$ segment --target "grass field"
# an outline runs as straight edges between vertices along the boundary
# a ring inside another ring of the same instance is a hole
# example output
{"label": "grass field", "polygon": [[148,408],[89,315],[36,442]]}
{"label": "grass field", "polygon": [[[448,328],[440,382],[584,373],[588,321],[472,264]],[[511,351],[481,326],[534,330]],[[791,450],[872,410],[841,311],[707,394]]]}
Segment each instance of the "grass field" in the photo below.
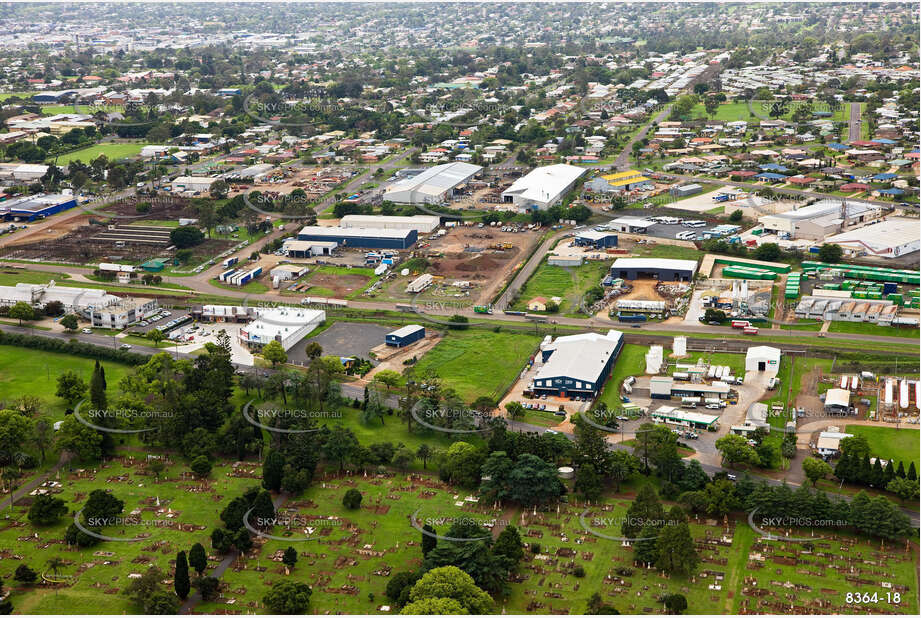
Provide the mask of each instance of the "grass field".
{"label": "grass field", "polygon": [[549,301],[553,296],[562,298],[559,313],[574,317],[588,317],[580,313],[583,295],[592,287],[598,286],[610,267],[611,261],[590,261],[579,267],[567,268],[549,265],[545,260],[535,271],[522,288],[512,309],[527,312],[527,303],[534,297],[543,297]]}
{"label": "grass field", "polygon": [[[41,400],[44,411],[55,420],[62,420],[67,406],[55,394],[58,376],[68,371],[75,371],[89,384],[95,360],[59,353],[36,350],[14,346],[0,345],[0,401],[9,401],[23,395],[35,396]],[[119,391],[117,382],[132,369],[128,366],[104,360],[103,365],[106,373],[107,390],[110,397],[115,397]]]}
{"label": "grass field", "polygon": [[61,155],[57,157],[57,165],[62,166],[76,160],[80,161],[87,164],[104,154],[109,160],[117,160],[135,156],[139,154],[144,144],[136,143],[125,144],[117,143],[107,143],[105,144],[97,144],[93,146]]}
{"label": "grass field", "polygon": [[645,373],[645,355],[648,350],[647,346],[632,344],[625,344],[622,349],[617,359],[611,376],[606,382],[598,401],[604,402],[610,410],[620,410],[623,405],[620,398],[620,387],[625,378],[632,375],[641,375]]}
{"label": "grass field", "polygon": [[[749,111],[748,102],[726,102],[719,106],[713,119],[723,121],[733,121],[742,120],[749,121],[758,118]],[[847,105],[841,105],[829,119],[835,122],[847,122],[848,110]],[[691,111],[692,117],[710,119],[703,103],[698,103]],[[768,117],[769,108],[765,107],[765,103],[761,101],[752,101],[752,110],[764,117]],[[783,120],[791,120],[795,107],[791,105],[790,110],[783,116]],[[823,107],[817,107],[816,111],[823,111]]]}
{"label": "grass field", "polygon": [[250,293],[264,293],[269,291],[269,286],[258,280],[253,280],[242,286],[239,286],[221,282],[213,279],[208,282],[214,286],[225,290],[236,291],[240,291]]}
{"label": "grass field", "polygon": [[917,340],[921,334],[921,329],[915,328],[898,328],[886,326],[881,326],[876,324],[865,322],[833,321],[829,328],[829,332],[844,333],[851,333],[869,335],[876,335],[907,338]]}
{"label": "grass field", "polygon": [[891,427],[881,427],[854,425],[847,425],[844,432],[866,437],[870,446],[871,452],[875,455],[887,460],[893,459],[904,462],[907,470],[909,462],[914,462],[917,469],[921,463],[919,459],[919,430],[913,427],[898,429]]}
{"label": "grass field", "polygon": [[443,384],[452,388],[468,403],[481,396],[494,397],[497,401],[523,368],[530,355],[535,352],[541,337],[533,334],[498,332],[472,331],[449,331],[440,343],[423,356],[415,366],[416,375],[424,375],[425,370],[433,370],[441,379]]}

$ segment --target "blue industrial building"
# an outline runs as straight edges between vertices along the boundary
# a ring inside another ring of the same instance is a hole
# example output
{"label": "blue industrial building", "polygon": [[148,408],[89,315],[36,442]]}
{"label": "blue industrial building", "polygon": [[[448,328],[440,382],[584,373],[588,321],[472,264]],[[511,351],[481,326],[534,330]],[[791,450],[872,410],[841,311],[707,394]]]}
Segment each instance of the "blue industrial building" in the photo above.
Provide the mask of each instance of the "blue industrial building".
{"label": "blue industrial building", "polygon": [[395,347],[404,347],[425,337],[425,328],[420,325],[408,325],[390,333],[385,336],[385,341],[387,345]]}
{"label": "blue industrial building", "polygon": [[351,228],[316,226],[305,226],[298,234],[297,239],[304,241],[319,241],[336,242],[339,246],[348,247],[374,249],[408,249],[418,241],[418,232],[414,229]]}
{"label": "blue industrial building", "polygon": [[592,230],[588,230],[575,235],[574,242],[576,246],[590,246],[600,250],[618,246],[618,236],[610,232]]}
{"label": "blue industrial building", "polygon": [[8,221],[15,219],[29,221],[35,221],[75,207],[77,203],[73,195],[53,194],[37,194],[35,195],[15,198],[0,203],[0,218]]}
{"label": "blue industrial building", "polygon": [[530,387],[534,394],[564,397],[587,397],[592,399],[600,393],[605,381],[609,376],[623,345],[623,333],[611,329],[605,336],[594,332],[560,337],[551,342],[546,342],[541,345],[541,359],[543,364],[537,372]]}

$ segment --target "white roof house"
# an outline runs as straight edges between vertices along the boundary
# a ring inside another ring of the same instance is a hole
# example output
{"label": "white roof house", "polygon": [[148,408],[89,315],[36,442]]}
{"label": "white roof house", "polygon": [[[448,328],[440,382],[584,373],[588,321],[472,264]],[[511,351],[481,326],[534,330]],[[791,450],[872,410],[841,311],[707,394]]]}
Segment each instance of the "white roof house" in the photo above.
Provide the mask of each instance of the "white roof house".
{"label": "white roof house", "polygon": [[439,203],[446,200],[451,190],[467,182],[484,168],[480,166],[462,162],[454,162],[428,168],[420,173],[398,180],[385,190],[383,199],[390,202],[410,204]]}
{"label": "white roof house", "polygon": [[746,372],[751,371],[772,371],[777,372],[779,369],[781,353],[780,349],[768,346],[754,346],[749,348],[746,353],[745,368]]}
{"label": "white roof house", "polygon": [[816,443],[816,449],[820,455],[827,456],[835,455],[839,452],[840,446],[840,441],[845,438],[853,437],[853,434],[845,433],[834,431],[824,431],[820,433]]}
{"label": "white roof house", "polygon": [[826,409],[831,408],[839,408],[848,409],[850,402],[850,391],[846,389],[836,388],[826,390],[824,406]]}
{"label": "white roof house", "polygon": [[172,191],[177,192],[197,192],[210,190],[211,185],[218,180],[217,178],[184,176],[180,176],[173,180],[171,184]]}
{"label": "white roof house", "polygon": [[512,203],[522,210],[537,208],[541,210],[546,209],[558,203],[568,191],[574,187],[577,180],[586,172],[584,168],[563,164],[556,164],[536,168],[526,175],[518,179],[502,193],[503,201]]}

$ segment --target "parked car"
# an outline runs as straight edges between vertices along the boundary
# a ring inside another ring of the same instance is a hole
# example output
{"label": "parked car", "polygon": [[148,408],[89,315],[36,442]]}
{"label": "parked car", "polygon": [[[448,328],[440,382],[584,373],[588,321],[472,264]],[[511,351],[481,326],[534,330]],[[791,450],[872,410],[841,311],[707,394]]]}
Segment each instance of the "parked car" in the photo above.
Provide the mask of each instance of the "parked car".
{"label": "parked car", "polygon": [[91,334],[93,333],[92,329],[88,328],[83,328],[81,331],[82,333],[87,334]]}
{"label": "parked car", "polygon": [[122,343],[119,347],[120,349],[125,350],[131,349],[132,347],[131,345]]}

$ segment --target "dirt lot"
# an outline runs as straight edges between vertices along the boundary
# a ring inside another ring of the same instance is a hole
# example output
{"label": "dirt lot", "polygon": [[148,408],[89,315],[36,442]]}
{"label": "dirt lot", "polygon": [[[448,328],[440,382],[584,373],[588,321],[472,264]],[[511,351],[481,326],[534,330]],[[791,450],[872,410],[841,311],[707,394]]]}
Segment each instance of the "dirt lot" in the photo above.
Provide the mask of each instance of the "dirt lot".
{"label": "dirt lot", "polygon": [[[95,237],[107,228],[99,225],[84,225],[75,229],[55,234],[49,238],[34,235],[22,243],[13,244],[3,249],[0,258],[53,261],[64,261],[78,263],[90,263],[120,260],[142,261],[154,257],[168,257],[172,254],[164,252],[165,246],[143,243],[132,244],[128,242],[125,247],[116,247],[114,240],[103,240]],[[222,240],[208,240],[193,248],[193,262],[204,256],[214,255],[232,246],[236,241]]]}
{"label": "dirt lot", "polygon": [[477,302],[484,302],[493,297],[530,250],[539,237],[537,232],[503,232],[495,228],[479,228],[475,226],[454,227],[443,239],[431,241],[431,245],[420,252],[432,262],[431,273],[445,278],[446,283],[455,280],[468,280],[478,287],[473,293]]}
{"label": "dirt lot", "polygon": [[[236,185],[229,194],[230,198],[241,193],[247,193],[254,191],[276,193],[280,195],[286,195],[299,188],[306,192],[308,199],[313,200],[318,199],[352,177],[352,173],[345,168],[339,167],[323,167],[319,166],[299,169],[284,166],[275,172],[275,178],[282,182],[261,182],[257,183],[245,182]],[[247,189],[241,189],[244,185]]]}
{"label": "dirt lot", "polygon": [[617,300],[667,300],[660,295],[656,290],[657,280],[653,279],[639,279],[629,282],[634,287],[628,293],[617,297]]}
{"label": "dirt lot", "polygon": [[[358,290],[365,286],[369,280],[367,276],[359,275],[333,274],[322,273],[315,273],[308,278],[307,282],[312,286],[326,288],[332,290],[337,298],[342,298]],[[307,290],[308,295],[311,291]]]}

